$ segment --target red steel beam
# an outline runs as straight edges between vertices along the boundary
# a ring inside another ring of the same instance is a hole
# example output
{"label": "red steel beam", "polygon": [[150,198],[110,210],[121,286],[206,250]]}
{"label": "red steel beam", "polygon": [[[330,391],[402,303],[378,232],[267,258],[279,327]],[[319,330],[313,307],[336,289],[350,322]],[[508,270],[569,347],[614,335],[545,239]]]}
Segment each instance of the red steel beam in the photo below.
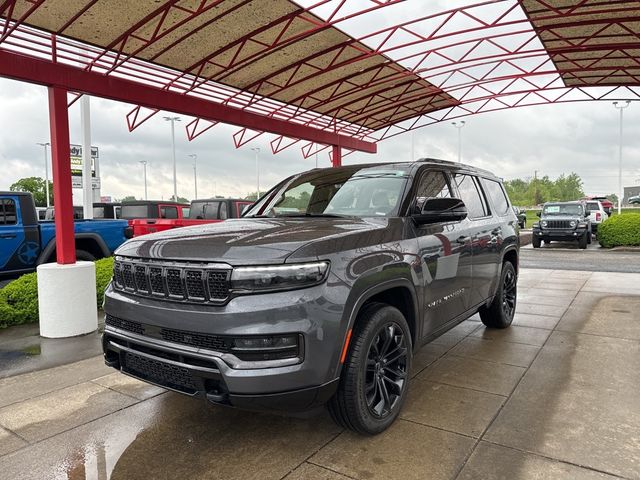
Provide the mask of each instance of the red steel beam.
{"label": "red steel beam", "polygon": [[199,98],[161,89],[135,82],[80,69],[70,66],[18,54],[0,49],[0,76],[48,86],[52,86],[118,101],[136,104],[152,109],[156,108],[190,116],[200,117],[207,120],[225,123],[328,145],[337,145],[347,149],[376,154],[377,148],[376,144],[351,137],[297,124],[284,120],[268,117],[226,105],[218,104]]}
{"label": "red steel beam", "polygon": [[72,264],[76,262],[71,173],[71,168],[69,160],[69,154],[70,148],[67,97],[67,90],[56,86],[49,86],[48,91],[50,131],[52,160],[55,218],[55,234],[57,264]]}
{"label": "red steel beam", "polygon": [[332,166],[334,167],[338,167],[342,166],[342,154],[341,147],[334,145],[333,147],[332,156],[331,161],[332,159]]}

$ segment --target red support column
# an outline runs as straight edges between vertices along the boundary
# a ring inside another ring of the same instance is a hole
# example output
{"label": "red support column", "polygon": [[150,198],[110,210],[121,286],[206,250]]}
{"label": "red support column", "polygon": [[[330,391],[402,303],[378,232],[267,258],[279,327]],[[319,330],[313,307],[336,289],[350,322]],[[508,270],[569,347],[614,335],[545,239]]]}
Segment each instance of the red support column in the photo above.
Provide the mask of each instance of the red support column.
{"label": "red support column", "polygon": [[51,141],[55,218],[57,264],[72,264],[76,262],[71,178],[69,128],[67,98],[67,90],[57,87],[48,87],[50,132]]}
{"label": "red support column", "polygon": [[331,148],[333,148],[332,159],[332,166],[334,167],[338,167],[342,166],[342,157],[341,148],[342,147],[335,145]]}

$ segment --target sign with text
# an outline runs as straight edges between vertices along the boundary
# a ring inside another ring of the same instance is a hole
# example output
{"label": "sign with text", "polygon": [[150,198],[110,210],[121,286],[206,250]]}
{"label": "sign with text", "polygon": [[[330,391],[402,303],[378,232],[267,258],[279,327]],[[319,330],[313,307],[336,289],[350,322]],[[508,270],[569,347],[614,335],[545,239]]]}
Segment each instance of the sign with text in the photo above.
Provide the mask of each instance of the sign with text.
{"label": "sign with text", "polygon": [[[71,170],[72,176],[77,176],[81,177],[82,175],[83,162],[82,161],[82,146],[78,145],[70,144],[70,154]],[[91,156],[92,162],[91,166],[92,176],[95,177],[95,163],[99,155],[98,151],[98,147],[92,146],[91,149]]]}

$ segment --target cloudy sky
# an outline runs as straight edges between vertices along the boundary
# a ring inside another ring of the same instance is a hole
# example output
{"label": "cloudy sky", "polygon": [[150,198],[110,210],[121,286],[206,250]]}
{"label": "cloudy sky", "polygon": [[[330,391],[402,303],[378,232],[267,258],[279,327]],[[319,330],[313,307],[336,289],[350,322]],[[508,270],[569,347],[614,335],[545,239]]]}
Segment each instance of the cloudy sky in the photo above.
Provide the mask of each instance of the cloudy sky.
{"label": "cloudy sky", "polygon": [[[463,132],[463,161],[490,170],[507,179],[532,177],[537,169],[538,176],[556,177],[563,173],[577,172],[584,179],[586,193],[605,194],[617,192],[619,116],[610,101],[527,107],[468,117]],[[256,171],[253,147],[259,147],[260,185],[263,191],[288,175],[315,167],[315,158],[303,159],[299,148],[295,146],[277,155],[272,155],[266,135],[236,150],[231,137],[238,127],[218,125],[190,143],[183,128],[191,119],[184,116],[182,124],[177,124],[178,194],[192,199],[194,193],[192,160],[187,155],[198,154],[198,192],[200,197],[213,195],[242,196],[256,189]],[[143,197],[142,159],[148,161],[149,198],[167,198],[173,194],[170,128],[159,113],[130,134],[127,130],[125,116],[132,106],[92,97],[91,101],[92,143],[99,147],[103,194],[118,198],[128,195]],[[46,92],[44,87],[0,79],[0,190],[4,190],[21,177],[44,176],[43,150],[35,143],[50,141]],[[417,130],[414,134],[415,156],[457,160],[457,131],[448,121]],[[625,185],[640,184],[640,101],[625,109],[624,161],[623,176]],[[379,143],[377,155],[353,154],[344,159],[344,164],[406,160],[411,158],[411,132]],[[81,143],[78,102],[70,108],[71,143]],[[330,166],[328,155],[324,152],[318,156],[318,166]],[[431,2],[430,9],[441,8],[444,2]]]}

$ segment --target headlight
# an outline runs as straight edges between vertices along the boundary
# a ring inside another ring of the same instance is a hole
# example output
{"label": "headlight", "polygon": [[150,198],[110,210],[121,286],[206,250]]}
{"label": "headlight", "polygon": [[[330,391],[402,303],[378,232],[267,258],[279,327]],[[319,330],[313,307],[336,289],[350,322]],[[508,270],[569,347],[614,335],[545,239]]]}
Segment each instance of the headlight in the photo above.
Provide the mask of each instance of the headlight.
{"label": "headlight", "polygon": [[577,222],[572,220],[572,221],[569,222],[569,224],[571,228],[575,228],[577,224]]}
{"label": "headlight", "polygon": [[309,287],[320,283],[325,280],[329,267],[329,262],[324,261],[311,263],[273,266],[247,267],[240,267],[234,268],[231,277],[231,289],[235,292],[239,293],[246,292],[262,291],[285,290]]}
{"label": "headlight", "polygon": [[541,221],[540,223],[542,227],[547,227],[548,223],[547,221]]}

